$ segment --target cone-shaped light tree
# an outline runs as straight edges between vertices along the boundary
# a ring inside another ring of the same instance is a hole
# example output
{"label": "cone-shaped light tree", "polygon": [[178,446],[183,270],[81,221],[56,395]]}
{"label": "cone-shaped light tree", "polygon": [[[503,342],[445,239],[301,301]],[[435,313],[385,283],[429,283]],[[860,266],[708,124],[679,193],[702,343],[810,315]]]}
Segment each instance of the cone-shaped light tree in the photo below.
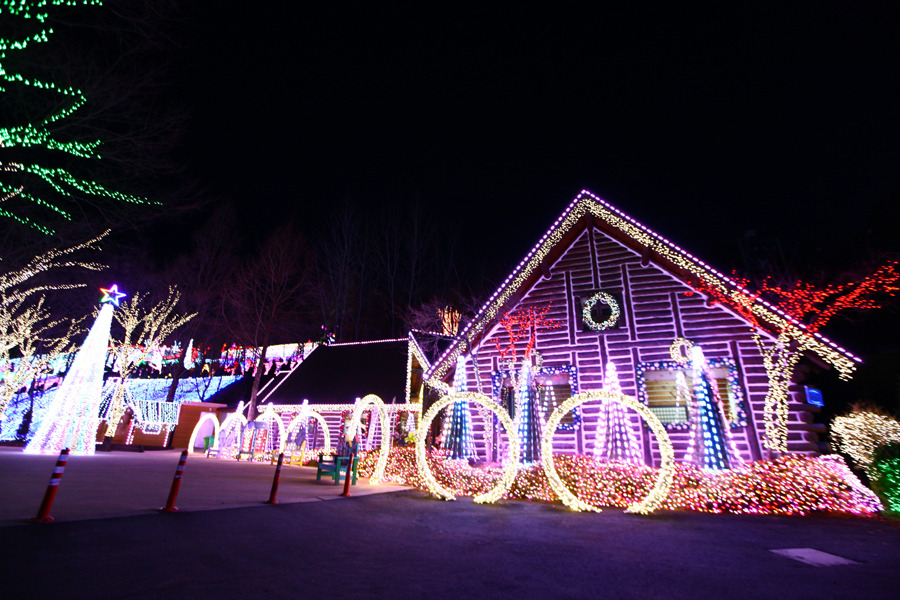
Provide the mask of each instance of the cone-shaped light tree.
{"label": "cone-shaped light tree", "polygon": [[78,351],[72,365],[55,395],[35,434],[24,450],[27,454],[56,454],[67,447],[71,454],[94,455],[103,382],[103,378],[114,308],[123,295],[115,285],[104,291],[103,305],[82,346]]}
{"label": "cone-shaped light tree", "polygon": [[677,370],[675,376],[676,384],[675,401],[676,413],[680,420],[683,416],[685,420],[689,421],[691,408],[692,398],[691,391],[688,385],[685,373],[681,370]]}
{"label": "cone-shaped light tree", "polygon": [[[474,441],[472,435],[471,418],[468,400],[460,399],[452,403],[448,417],[448,425],[445,435],[444,447],[448,452],[448,458],[466,460],[475,457]],[[460,356],[457,360],[454,381],[454,390],[458,392],[466,392],[467,384],[466,361],[464,356]]]}
{"label": "cone-shaped light tree", "polygon": [[[637,463],[642,462],[642,455],[636,436],[630,426],[626,409],[622,404],[612,401],[604,401],[600,409],[595,440],[594,455],[598,460]],[[608,392],[615,393],[621,393],[621,388],[615,364],[609,360],[606,364],[603,389]]]}
{"label": "cone-shaped light tree", "polygon": [[521,454],[520,463],[525,466],[540,463],[541,457],[542,420],[538,402],[537,388],[535,384],[533,370],[530,360],[525,360],[522,365],[522,369],[519,379],[519,384],[516,394],[516,424],[520,442]]}
{"label": "cone-shaped light tree", "polygon": [[714,470],[722,470],[732,468],[740,464],[741,460],[734,446],[723,404],[714,378],[700,346],[692,347],[692,362],[693,394],[690,413],[690,442],[684,461],[700,468]]}

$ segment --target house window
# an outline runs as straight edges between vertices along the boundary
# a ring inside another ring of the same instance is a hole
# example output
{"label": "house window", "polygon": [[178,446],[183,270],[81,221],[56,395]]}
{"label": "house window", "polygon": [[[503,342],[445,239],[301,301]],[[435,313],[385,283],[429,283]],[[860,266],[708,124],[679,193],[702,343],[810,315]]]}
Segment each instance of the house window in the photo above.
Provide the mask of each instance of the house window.
{"label": "house window", "polygon": [[[541,409],[542,421],[546,421],[556,407],[578,393],[577,374],[575,367],[568,365],[557,367],[542,367],[536,371],[535,377],[538,405]],[[518,371],[512,373],[508,370],[502,370],[493,372],[492,379],[492,390],[494,399],[515,419],[516,402],[513,375],[518,376]],[[581,424],[581,409],[577,407],[565,415],[556,430],[573,430]]]}
{"label": "house window", "polygon": [[[689,409],[690,397],[680,399],[677,388],[677,376],[679,372],[684,374],[688,394],[693,395],[693,372],[690,367],[673,362],[639,363],[637,370],[640,400],[648,406],[664,425],[671,429],[687,428],[689,424]],[[743,407],[743,395],[739,384],[736,365],[732,359],[709,359],[710,369],[723,404],[725,415],[732,427],[747,425]]]}

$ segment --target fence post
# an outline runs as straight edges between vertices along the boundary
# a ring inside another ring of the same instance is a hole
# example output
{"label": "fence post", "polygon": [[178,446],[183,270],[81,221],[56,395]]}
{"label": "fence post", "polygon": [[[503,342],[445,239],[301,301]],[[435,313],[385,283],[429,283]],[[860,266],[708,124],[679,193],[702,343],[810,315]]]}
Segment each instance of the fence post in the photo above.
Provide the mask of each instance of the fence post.
{"label": "fence post", "polygon": [[51,522],[55,519],[49,515],[58,487],[66,466],[69,453],[69,449],[67,448],[61,451],[52,474],[37,514],[31,521],[37,523],[46,523]]}
{"label": "fence post", "polygon": [[351,497],[350,490],[353,464],[355,453],[351,452],[349,457],[345,479],[344,491],[340,495],[343,497]]}
{"label": "fence post", "polygon": [[159,510],[162,512],[176,512],[179,510],[175,505],[176,498],[180,487],[182,476],[187,459],[188,451],[184,450],[181,455],[171,486],[168,498],[165,506]]}
{"label": "fence post", "polygon": [[284,454],[280,452],[278,459],[271,489],[269,499],[264,503],[269,504],[278,504],[276,497],[283,463]]}

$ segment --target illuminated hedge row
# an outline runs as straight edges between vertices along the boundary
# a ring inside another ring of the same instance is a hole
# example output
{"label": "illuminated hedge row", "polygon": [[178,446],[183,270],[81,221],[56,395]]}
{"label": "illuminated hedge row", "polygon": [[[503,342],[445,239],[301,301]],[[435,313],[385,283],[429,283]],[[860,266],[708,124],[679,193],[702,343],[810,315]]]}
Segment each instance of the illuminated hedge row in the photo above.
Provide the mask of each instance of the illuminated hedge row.
{"label": "illuminated hedge row", "polygon": [[[676,464],[671,490],[660,508],[670,510],[688,510],[711,513],[804,515],[816,512],[841,513],[870,516],[883,509],[875,494],[859,482],[839,456],[806,457],[802,456],[784,456],[772,461],[759,461],[731,471],[715,472],[702,471],[688,465]],[[560,478],[579,499],[594,506],[627,507],[643,499],[654,485],[659,471],[643,465],[599,462],[588,456],[557,454],[554,459]],[[436,451],[427,456],[433,476],[456,495],[475,496],[490,490],[500,479],[501,469],[474,469],[464,462],[446,460]],[[558,502],[540,465],[519,471],[505,499]],[[425,491],[426,487],[418,474],[413,447],[391,449],[383,481],[409,485]],[[378,453],[368,453],[360,462],[360,475],[367,476],[374,468]]]}

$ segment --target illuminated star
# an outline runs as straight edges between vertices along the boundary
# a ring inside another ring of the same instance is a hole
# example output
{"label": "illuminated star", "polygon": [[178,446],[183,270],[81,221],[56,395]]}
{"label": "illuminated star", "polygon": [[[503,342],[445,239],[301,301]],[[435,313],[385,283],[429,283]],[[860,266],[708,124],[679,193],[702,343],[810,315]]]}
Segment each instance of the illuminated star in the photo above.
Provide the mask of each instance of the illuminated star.
{"label": "illuminated star", "polygon": [[126,295],[118,291],[117,283],[108,288],[109,289],[100,288],[100,290],[104,295],[102,299],[101,298],[101,303],[105,303],[109,302],[118,307],[120,299]]}

